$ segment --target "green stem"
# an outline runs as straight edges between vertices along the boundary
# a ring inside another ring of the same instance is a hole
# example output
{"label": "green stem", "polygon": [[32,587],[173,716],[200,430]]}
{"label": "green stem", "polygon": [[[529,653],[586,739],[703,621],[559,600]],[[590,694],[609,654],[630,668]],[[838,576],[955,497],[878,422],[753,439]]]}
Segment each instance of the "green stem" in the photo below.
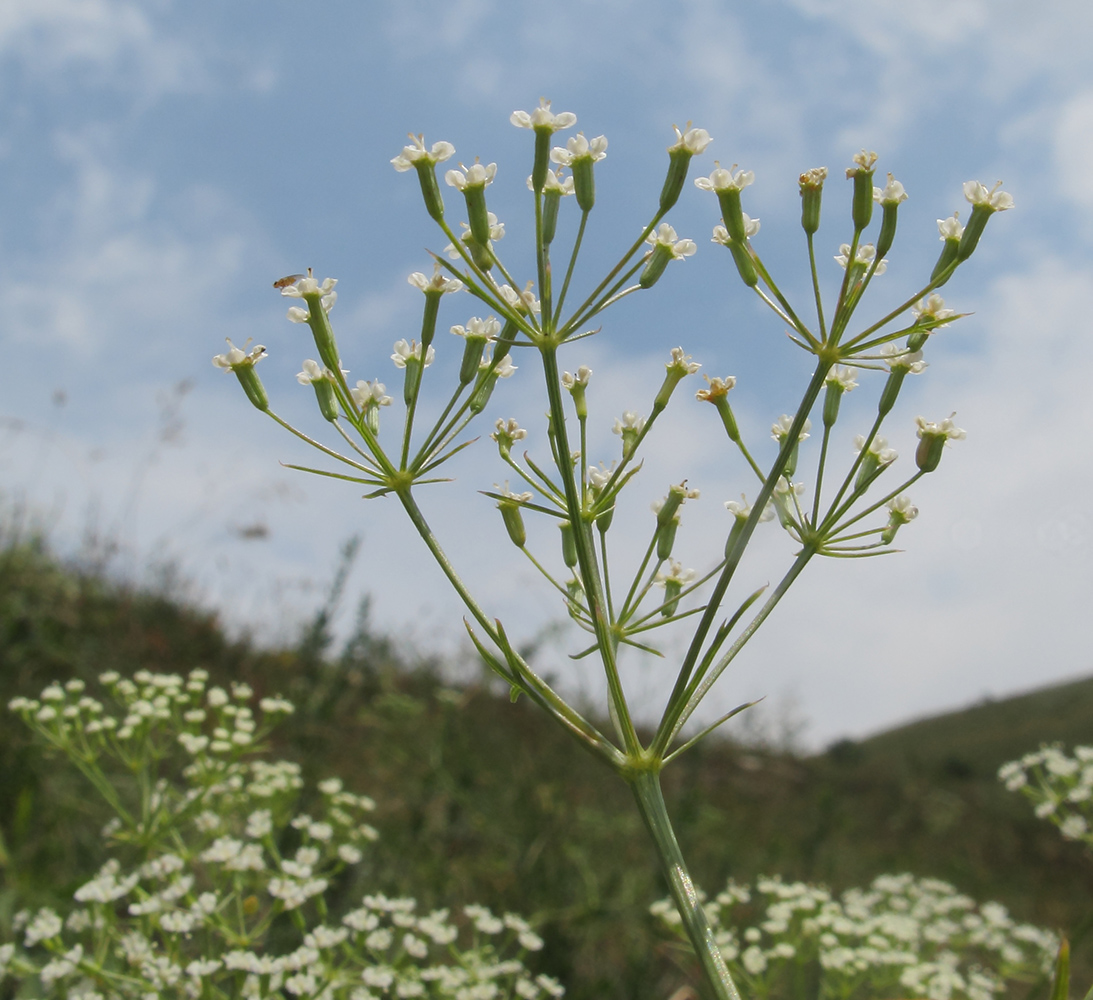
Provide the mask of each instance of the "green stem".
{"label": "green stem", "polygon": [[615,656],[616,642],[612,634],[607,605],[591,534],[593,525],[584,517],[581,486],[576,483],[566,428],[560,378],[555,345],[540,348],[552,422],[556,439],[556,464],[561,477],[578,557],[578,564],[607,680],[611,704],[626,752],[630,754],[640,753],[641,747],[626,700]]}
{"label": "green stem", "polygon": [[670,821],[660,785],[659,775],[655,771],[644,770],[626,775],[640,813],[654,844],[663,876],[666,880],[687,934],[714,997],[718,1000],[741,1000],[715,939],[712,928],[698,898],[698,892],[689,874]]}

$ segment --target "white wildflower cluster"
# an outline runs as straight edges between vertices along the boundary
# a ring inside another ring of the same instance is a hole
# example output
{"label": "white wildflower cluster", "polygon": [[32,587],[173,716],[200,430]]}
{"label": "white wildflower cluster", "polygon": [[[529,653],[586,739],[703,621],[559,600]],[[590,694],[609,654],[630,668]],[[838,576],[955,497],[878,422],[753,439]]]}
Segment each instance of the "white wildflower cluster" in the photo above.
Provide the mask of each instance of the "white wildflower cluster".
{"label": "white wildflower cluster", "polygon": [[[9,705],[41,737],[77,764],[117,813],[105,832],[109,855],[95,875],[74,890],[74,906],[66,916],[47,908],[19,913],[13,923],[17,939],[0,945],[0,976],[36,985],[36,996],[85,998],[314,997],[324,1000],[441,997],[457,1000],[541,1000],[564,992],[552,979],[528,973],[520,958],[543,943],[524,919],[471,906],[454,922],[445,909],[419,916],[414,900],[365,895],[361,906],[338,919],[324,896],[346,867],[360,862],[377,831],[364,820],[375,807],[370,797],[350,792],[337,777],[321,781],[310,813],[299,808],[303,782],[298,764],[256,758],[257,745],[294,706],[280,697],[256,699],[249,685],[209,686],[207,672],[195,669],[186,677],[140,671],[130,680],[110,671],[99,678],[109,695],[101,700],[88,696],[79,680],[47,686],[38,699],[15,698]],[[470,947],[459,946],[460,928],[470,935]]]}
{"label": "white wildflower cluster", "polygon": [[[824,886],[784,882],[778,877],[760,877],[752,887],[731,882],[713,901],[703,901],[719,947],[736,981],[754,996],[788,995],[794,983],[819,979],[818,995],[844,999],[909,996],[939,1000],[990,1000],[1004,993],[1008,981],[1031,981],[1050,970],[1059,941],[1051,932],[1015,922],[1001,904],[978,904],[943,881],[904,874],[879,876],[867,889],[852,889],[835,898]],[[652,913],[679,934],[682,922],[669,899],[652,905]]]}
{"label": "white wildflower cluster", "polygon": [[1039,750],[1027,754],[1020,759],[1006,763],[997,774],[1009,791],[1019,791],[1033,803],[1036,817],[1051,820],[1065,839],[1081,841],[1093,847],[1093,746],[1075,746],[1072,757],[1067,755],[1059,744],[1041,746]]}

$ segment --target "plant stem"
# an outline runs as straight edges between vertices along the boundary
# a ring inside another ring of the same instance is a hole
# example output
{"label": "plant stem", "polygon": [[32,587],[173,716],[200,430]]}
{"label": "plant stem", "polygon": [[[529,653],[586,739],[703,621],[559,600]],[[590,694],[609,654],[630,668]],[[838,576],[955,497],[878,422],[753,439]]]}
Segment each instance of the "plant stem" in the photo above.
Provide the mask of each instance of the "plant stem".
{"label": "plant stem", "polygon": [[741,1000],[739,992],[731,977],[687,869],[668,815],[660,784],[659,774],[651,770],[640,770],[626,775],[636,800],[639,811],[654,844],[661,868],[689,939],[711,990],[711,995],[719,1000]]}

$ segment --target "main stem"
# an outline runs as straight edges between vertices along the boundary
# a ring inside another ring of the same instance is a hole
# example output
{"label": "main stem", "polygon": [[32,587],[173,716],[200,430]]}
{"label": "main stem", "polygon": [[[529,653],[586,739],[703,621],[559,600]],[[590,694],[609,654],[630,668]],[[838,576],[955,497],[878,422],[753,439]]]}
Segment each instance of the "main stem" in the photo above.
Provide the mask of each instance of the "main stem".
{"label": "main stem", "polygon": [[651,770],[643,770],[626,775],[646,827],[654,842],[659,862],[687,934],[716,1000],[741,1000],[740,994],[730,975],[683,858],[669,817],[660,784],[659,773]]}

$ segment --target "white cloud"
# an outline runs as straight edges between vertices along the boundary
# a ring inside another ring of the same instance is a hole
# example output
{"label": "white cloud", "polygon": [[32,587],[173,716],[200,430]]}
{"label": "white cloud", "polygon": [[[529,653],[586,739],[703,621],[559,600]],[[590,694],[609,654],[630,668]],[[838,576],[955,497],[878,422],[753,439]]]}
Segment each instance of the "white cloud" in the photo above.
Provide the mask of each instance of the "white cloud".
{"label": "white cloud", "polygon": [[205,80],[205,66],[201,52],[181,38],[168,35],[143,5],[115,0],[36,0],[32,3],[8,3],[0,6],[0,56],[17,61],[28,78],[52,90],[90,73],[99,85],[132,87],[146,101],[166,91],[193,90]]}

